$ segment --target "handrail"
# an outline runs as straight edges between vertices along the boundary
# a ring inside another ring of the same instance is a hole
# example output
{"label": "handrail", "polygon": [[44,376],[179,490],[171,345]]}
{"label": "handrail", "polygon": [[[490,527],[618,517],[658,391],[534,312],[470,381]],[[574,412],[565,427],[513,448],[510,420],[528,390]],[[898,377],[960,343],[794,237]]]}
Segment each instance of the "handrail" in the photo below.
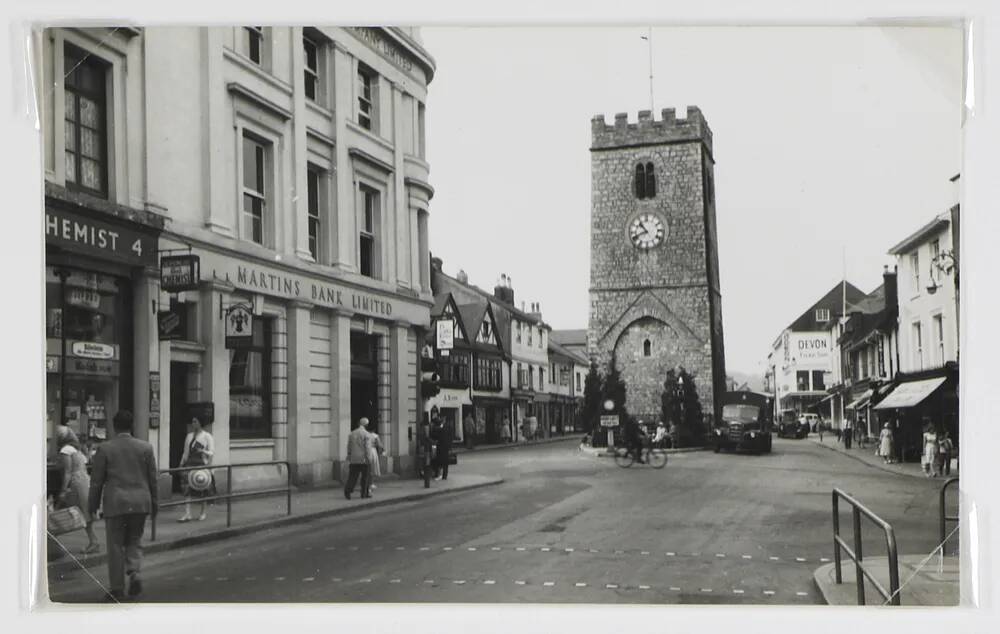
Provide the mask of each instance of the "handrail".
{"label": "handrail", "polygon": [[946,530],[946,524],[948,521],[959,522],[961,517],[957,514],[952,516],[945,514],[946,493],[949,486],[959,481],[959,477],[953,477],[945,481],[940,489],[939,500],[939,524],[940,538],[939,543],[941,544],[942,554],[943,554],[946,541],[948,537]]}
{"label": "handrail", "polygon": [[[259,462],[218,465],[201,465],[173,468],[160,470],[160,474],[170,474],[201,470],[212,470],[227,469],[227,490],[225,494],[197,498],[200,502],[212,501],[226,499],[226,526],[231,528],[232,512],[232,499],[237,498],[243,498],[278,493],[286,493],[286,514],[291,516],[291,496],[292,490],[289,461],[267,461]],[[234,468],[285,465],[286,483],[285,487],[252,490],[233,493],[232,488],[232,472]],[[157,504],[157,510],[186,504],[190,501],[186,499]],[[151,519],[151,542],[156,540],[156,514]]]}
{"label": "handrail", "polygon": [[[881,596],[893,605],[901,605],[899,589],[898,555],[894,530],[891,525],[879,517],[852,496],[838,488],[834,488],[832,492],[835,580],[837,584],[842,584],[841,548],[855,562],[855,575],[858,594],[858,605],[865,605],[865,593],[864,578],[868,578]],[[861,530],[861,520],[862,514],[885,532],[889,569],[889,590],[885,589],[869,569],[863,565],[863,554]],[[842,497],[852,508],[854,546],[853,550],[840,535],[839,501]]]}

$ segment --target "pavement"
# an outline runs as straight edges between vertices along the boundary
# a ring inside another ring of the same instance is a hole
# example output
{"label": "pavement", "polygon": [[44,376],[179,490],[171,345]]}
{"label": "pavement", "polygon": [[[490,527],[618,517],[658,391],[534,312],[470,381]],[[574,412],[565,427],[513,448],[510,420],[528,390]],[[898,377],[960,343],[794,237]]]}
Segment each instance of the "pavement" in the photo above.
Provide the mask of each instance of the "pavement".
{"label": "pavement", "polygon": [[[226,525],[226,506],[224,500],[208,506],[206,520],[181,523],[175,521],[183,515],[183,506],[162,509],[156,523],[155,540],[152,539],[152,526],[147,522],[143,551],[148,554],[228,538],[294,523],[422,499],[438,495],[458,492],[502,483],[503,479],[496,476],[469,474],[452,471],[447,480],[432,480],[430,488],[423,488],[423,480],[394,478],[379,481],[371,498],[361,499],[357,490],[352,500],[347,500],[340,485],[304,490],[292,491],[291,514],[288,514],[287,497],[283,494],[241,499],[233,502],[231,527]],[[99,553],[86,555],[81,552],[87,544],[86,534],[82,530],[49,539],[50,552],[61,555],[57,558],[50,556],[48,567],[51,575],[82,567],[102,565],[107,559],[106,550],[105,523],[99,520],[95,525],[95,533],[101,548]],[[193,514],[197,515],[199,507],[196,503],[193,507]],[[53,539],[58,539],[59,544],[52,544]]]}
{"label": "pavement", "polygon": [[[776,440],[771,455],[674,453],[665,468],[636,467],[621,470],[611,461],[580,450],[577,438],[505,451],[473,451],[461,457],[452,474],[502,479],[504,484],[392,504],[243,532],[229,538],[149,553],[143,562],[144,602],[463,603],[824,605],[827,601],[813,577],[817,567],[833,562],[829,493],[833,485],[852,491],[896,528],[900,553],[930,552],[937,544],[937,494],[940,483],[860,467],[854,459],[804,441]],[[86,571],[76,568],[49,574],[49,595],[52,602],[87,603],[101,600],[106,568],[96,567]],[[877,557],[878,536],[865,533],[866,554]]]}
{"label": "pavement", "polygon": [[516,449],[553,443],[567,442],[573,440],[580,441],[585,435],[581,433],[574,433],[561,436],[537,439],[529,441],[523,441],[503,443],[482,444],[478,444],[470,448],[463,445],[455,444],[452,449],[452,453],[457,454],[462,454],[479,451],[497,450],[506,449]]}
{"label": "pavement", "polygon": [[[900,586],[900,605],[905,606],[959,606],[959,560],[957,556],[933,556],[908,555],[899,557],[898,566]],[[858,605],[858,594],[855,582],[856,574],[854,563],[845,556],[842,565],[842,584],[837,584],[835,580],[835,564],[831,563],[819,567],[814,574],[815,583],[828,605]],[[888,559],[884,557],[864,559],[864,564],[884,588],[889,589]],[[866,605],[882,605],[887,602],[866,579],[865,595]]]}
{"label": "pavement", "polygon": [[[842,442],[838,442],[835,435],[826,433],[822,442],[816,434],[811,434],[806,438],[814,443],[827,449],[838,452],[868,465],[890,473],[928,479],[921,466],[920,462],[885,463],[881,457],[876,455],[877,443],[868,443],[866,447],[852,446],[849,450],[845,448]],[[934,480],[942,481],[950,477],[959,477],[958,459],[952,459],[950,475],[937,478],[928,478]]]}

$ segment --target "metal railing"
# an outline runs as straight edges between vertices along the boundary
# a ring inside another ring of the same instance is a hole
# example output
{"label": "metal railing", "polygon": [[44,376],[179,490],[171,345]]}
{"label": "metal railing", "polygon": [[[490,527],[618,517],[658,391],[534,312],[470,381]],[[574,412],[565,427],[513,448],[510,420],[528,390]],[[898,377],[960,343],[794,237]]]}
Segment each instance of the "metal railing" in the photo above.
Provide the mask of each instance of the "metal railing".
{"label": "metal railing", "polygon": [[[882,597],[892,605],[900,605],[898,558],[897,547],[894,530],[891,525],[879,517],[850,495],[838,488],[834,488],[832,494],[835,576],[836,584],[842,584],[842,566],[841,549],[854,561],[858,605],[865,605],[865,577],[869,580]],[[885,588],[863,564],[863,555],[861,521],[862,514],[884,531],[888,556],[889,588]],[[843,498],[852,508],[854,546],[853,550],[840,535],[839,501]]]}
{"label": "metal railing", "polygon": [[946,493],[948,488],[959,481],[958,476],[945,481],[940,490],[939,499],[939,529],[941,550],[943,554],[948,536],[946,529],[947,522],[959,522],[960,518],[958,514],[952,515],[946,515],[945,509],[946,501]]}
{"label": "metal railing", "polygon": [[[185,473],[198,470],[208,470],[214,472],[220,470],[226,470],[226,493],[190,499],[186,498],[157,504],[158,511],[166,508],[180,506],[190,503],[196,503],[211,502],[224,499],[226,503],[226,526],[231,528],[232,514],[232,503],[234,498],[246,498],[281,493],[286,494],[286,514],[291,515],[291,496],[292,490],[290,474],[290,466],[288,461],[267,461],[265,462],[244,463],[221,465],[209,465],[182,467],[161,470],[159,474],[170,474]],[[285,487],[281,487],[232,492],[233,480],[232,475],[233,469],[238,468],[269,466],[284,465],[286,481]],[[157,514],[151,520],[151,542],[156,540]]]}

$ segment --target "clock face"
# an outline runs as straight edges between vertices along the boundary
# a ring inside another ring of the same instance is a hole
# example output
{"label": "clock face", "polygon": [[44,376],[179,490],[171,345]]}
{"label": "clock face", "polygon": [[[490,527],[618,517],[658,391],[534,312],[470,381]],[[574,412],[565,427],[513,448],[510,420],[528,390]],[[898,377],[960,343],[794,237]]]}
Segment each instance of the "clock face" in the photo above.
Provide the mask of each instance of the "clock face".
{"label": "clock face", "polygon": [[633,220],[628,229],[630,240],[634,247],[643,250],[647,250],[657,246],[662,242],[665,235],[665,226],[663,220],[655,214],[651,213],[642,213]]}

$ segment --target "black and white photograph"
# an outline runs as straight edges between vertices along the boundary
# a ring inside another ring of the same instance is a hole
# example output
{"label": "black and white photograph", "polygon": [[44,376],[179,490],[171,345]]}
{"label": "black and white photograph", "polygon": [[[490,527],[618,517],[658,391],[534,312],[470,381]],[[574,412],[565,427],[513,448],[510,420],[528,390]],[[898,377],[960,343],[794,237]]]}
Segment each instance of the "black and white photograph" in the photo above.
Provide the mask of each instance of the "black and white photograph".
{"label": "black and white photograph", "polygon": [[43,270],[26,272],[43,286],[44,409],[24,423],[45,439],[42,577],[44,601],[110,611],[137,604],[493,604],[951,607],[963,605],[962,469],[970,433],[959,402],[963,345],[963,129],[969,117],[968,33],[961,22],[822,26],[612,24],[448,25],[258,23],[143,25],[59,21],[35,26],[30,38],[42,173],[37,240],[44,241]]}

